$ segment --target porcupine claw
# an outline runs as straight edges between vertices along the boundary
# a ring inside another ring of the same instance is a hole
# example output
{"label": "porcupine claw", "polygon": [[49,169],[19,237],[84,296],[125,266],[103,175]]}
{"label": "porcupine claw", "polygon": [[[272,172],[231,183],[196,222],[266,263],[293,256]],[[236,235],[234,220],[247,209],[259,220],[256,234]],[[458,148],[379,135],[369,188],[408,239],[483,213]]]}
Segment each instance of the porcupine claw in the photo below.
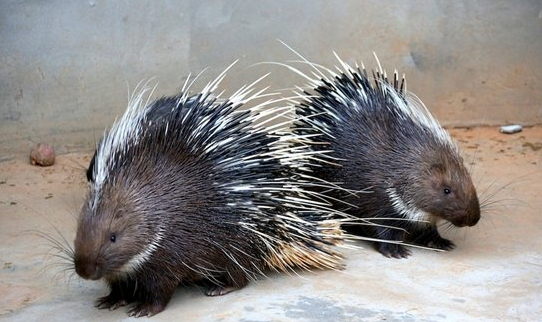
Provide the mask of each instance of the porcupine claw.
{"label": "porcupine claw", "polygon": [[434,240],[430,242],[427,246],[438,249],[445,250],[451,250],[455,248],[456,246],[453,242],[449,240],[444,238],[440,238],[439,240]]}
{"label": "porcupine claw", "polygon": [[129,303],[123,298],[119,298],[112,293],[107,296],[102,297],[97,300],[95,304],[95,306],[99,309],[105,309],[114,310],[120,307],[125,306]]}
{"label": "porcupine claw", "polygon": [[377,249],[380,253],[386,257],[391,258],[398,258],[396,259],[406,258],[412,254],[410,250],[405,247],[401,245],[388,243],[377,243]]}
{"label": "porcupine claw", "polygon": [[216,286],[211,286],[213,287],[209,287],[205,292],[205,295],[210,296],[219,296],[224,295],[237,290],[239,289],[239,287],[229,286],[230,287]]}
{"label": "porcupine claw", "polygon": [[140,303],[128,311],[128,315],[132,317],[136,317],[137,318],[145,316],[150,317],[163,311],[165,307],[165,305],[160,303]]}
{"label": "porcupine claw", "polygon": [[425,231],[418,236],[412,241],[420,245],[442,250],[447,250],[445,251],[451,250],[455,248],[455,244],[451,241],[440,236],[439,232],[436,228],[432,228],[426,231]]}

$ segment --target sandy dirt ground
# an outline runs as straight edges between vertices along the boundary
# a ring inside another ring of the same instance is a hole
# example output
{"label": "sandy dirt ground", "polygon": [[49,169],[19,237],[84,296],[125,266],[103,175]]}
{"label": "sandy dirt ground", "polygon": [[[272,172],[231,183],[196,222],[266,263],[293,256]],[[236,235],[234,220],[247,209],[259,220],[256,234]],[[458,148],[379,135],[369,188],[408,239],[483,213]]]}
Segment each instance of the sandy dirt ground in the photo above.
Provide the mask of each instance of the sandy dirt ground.
{"label": "sandy dirt ground", "polygon": [[[197,287],[179,287],[165,311],[153,317],[153,321],[242,321],[246,322],[287,321],[542,321],[542,140],[542,127],[526,128],[520,133],[510,135],[500,134],[497,127],[466,129],[452,129],[451,133],[460,143],[467,163],[472,164],[473,177],[484,205],[483,216],[479,224],[471,228],[446,230],[444,234],[456,242],[457,248],[449,252],[414,249],[411,258],[398,260],[385,258],[372,249],[371,245],[361,242],[355,245],[365,248],[347,250],[346,269],[339,271],[301,272],[299,276],[273,274],[236,292],[220,297],[209,298]],[[129,321],[124,307],[115,311],[99,310],[93,306],[94,299],[109,292],[103,283],[82,280],[74,273],[71,263],[61,259],[46,240],[36,235],[36,230],[59,238],[53,226],[71,243],[74,237],[76,215],[86,192],[84,172],[90,153],[59,155],[56,165],[46,168],[31,166],[26,159],[0,162],[0,321]]]}

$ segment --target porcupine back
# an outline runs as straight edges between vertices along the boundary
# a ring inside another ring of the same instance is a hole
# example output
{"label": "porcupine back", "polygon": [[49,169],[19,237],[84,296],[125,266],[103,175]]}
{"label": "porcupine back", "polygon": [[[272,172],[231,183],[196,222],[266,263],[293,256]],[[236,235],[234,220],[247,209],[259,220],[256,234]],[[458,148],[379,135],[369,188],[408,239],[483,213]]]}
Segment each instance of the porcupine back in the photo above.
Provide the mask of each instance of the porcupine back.
{"label": "porcupine back", "polygon": [[137,303],[129,314],[138,316],[158,313],[165,307],[176,285],[205,278],[218,287],[208,295],[220,295],[232,289],[243,287],[247,282],[268,269],[284,271],[300,268],[337,268],[341,266],[341,256],[329,247],[341,239],[341,230],[330,220],[333,213],[304,186],[311,184],[308,178],[297,175],[305,162],[306,151],[288,144],[296,135],[278,135],[269,130],[266,119],[269,115],[287,113],[287,108],[265,108],[268,102],[246,110],[239,110],[244,103],[267,96],[261,91],[254,93],[253,85],[244,87],[226,100],[212,96],[224,73],[197,94],[190,96],[185,88],[177,96],[161,98],[151,103],[144,102],[145,90],[135,96],[122,118],[116,122],[100,143],[87,174],[90,180],[90,190],[78,221],[74,261],[77,273],[86,279],[105,279],[110,285],[112,294],[97,301],[100,308],[114,308],[129,303]]}
{"label": "porcupine back", "polygon": [[[457,146],[448,134],[417,97],[407,92],[404,76],[400,82],[396,71],[390,83],[381,67],[372,73],[374,81],[370,80],[364,67],[351,68],[337,56],[341,66],[336,73],[305,60],[304,64],[312,68],[313,76],[309,76],[295,67],[287,67],[309,80],[308,89],[296,95],[300,98],[296,113],[301,116],[294,126],[294,132],[299,135],[312,136],[313,151],[328,149],[334,152],[325,157],[333,164],[317,162],[312,165],[315,176],[339,185],[350,191],[364,191],[368,193],[351,194],[340,190],[333,190],[327,193],[334,199],[336,208],[361,218],[374,218],[374,222],[390,228],[366,226],[350,227],[350,230],[376,238],[402,243],[406,237],[421,245],[450,250],[455,245],[439,235],[435,223],[442,219],[460,227],[475,225],[480,217],[478,199],[470,175],[464,165]],[[399,244],[376,243],[380,252],[390,257],[406,257],[411,253]]]}

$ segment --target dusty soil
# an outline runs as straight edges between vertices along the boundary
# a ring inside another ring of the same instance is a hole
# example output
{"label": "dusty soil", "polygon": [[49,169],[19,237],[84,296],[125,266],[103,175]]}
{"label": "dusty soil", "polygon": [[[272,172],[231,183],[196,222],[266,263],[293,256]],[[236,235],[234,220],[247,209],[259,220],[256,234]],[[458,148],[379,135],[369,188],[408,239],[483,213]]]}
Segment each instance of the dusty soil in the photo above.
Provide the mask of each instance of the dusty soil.
{"label": "dusty soil", "polygon": [[[412,257],[402,260],[386,259],[365,243],[359,243],[364,249],[347,250],[346,269],[338,272],[326,271],[293,275],[272,275],[224,297],[208,298],[197,287],[179,288],[166,310],[152,320],[213,321],[529,321],[539,320],[542,315],[542,187],[542,127],[525,128],[523,132],[511,135],[501,134],[495,127],[450,130],[462,147],[466,162],[472,165],[473,177],[483,204],[483,219],[473,228],[448,230],[443,233],[456,242],[457,248],[449,253],[415,249]],[[68,261],[62,259],[48,241],[37,235],[44,233],[58,240],[64,235],[68,244],[73,240],[76,214],[83,200],[86,189],[84,171],[90,157],[88,153],[60,155],[53,167],[30,166],[28,159],[0,162],[0,321],[76,321],[128,320],[124,308],[110,312],[93,308],[94,299],[107,293],[105,285],[99,282],[83,281],[76,276]]]}

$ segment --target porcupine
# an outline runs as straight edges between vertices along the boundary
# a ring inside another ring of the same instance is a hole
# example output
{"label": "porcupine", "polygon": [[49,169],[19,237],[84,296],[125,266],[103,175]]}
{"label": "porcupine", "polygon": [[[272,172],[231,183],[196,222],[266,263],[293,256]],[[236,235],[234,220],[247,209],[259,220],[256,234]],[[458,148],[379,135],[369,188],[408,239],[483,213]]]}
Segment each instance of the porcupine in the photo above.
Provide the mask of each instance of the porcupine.
{"label": "porcupine", "polygon": [[327,205],[305,188],[311,180],[297,175],[304,164],[306,154],[317,158],[319,153],[309,152],[285,142],[296,135],[275,134],[265,117],[286,112],[283,107],[267,107],[270,100],[245,110],[240,109],[245,103],[268,96],[262,90],[254,92],[255,83],[242,88],[229,98],[222,99],[212,94],[225,75],[225,71],[198,94],[189,95],[186,83],[180,94],[159,99],[149,104],[144,103],[145,89],[133,98],[122,118],[115,123],[99,144],[87,173],[91,186],[79,216],[73,258],[76,273],[83,278],[93,280],[104,279],[110,287],[110,294],[97,300],[96,307],[113,309],[130,304],[129,315],[142,316],[159,313],[165,308],[177,285],[205,280],[213,285],[206,291],[206,295],[222,295],[245,286],[248,282],[267,270],[286,271],[296,269],[335,269],[341,267],[341,255],[331,247],[340,241],[342,232],[336,224]]}
{"label": "porcupine", "polygon": [[287,65],[290,69],[308,79],[310,89],[296,92],[297,99],[296,113],[301,116],[292,129],[294,133],[311,137],[313,150],[329,149],[334,152],[327,156],[335,158],[327,163],[313,163],[312,169],[316,176],[352,191],[364,192],[354,194],[332,189],[326,194],[333,198],[336,209],[380,225],[345,226],[346,231],[377,239],[375,246],[384,256],[398,258],[408,257],[412,252],[404,246],[406,242],[448,251],[455,247],[454,243],[438,234],[437,223],[444,220],[458,227],[474,226],[480,220],[480,207],[476,191],[456,143],[417,97],[407,91],[404,75],[400,81],[396,70],[391,84],[377,57],[378,69],[372,71],[373,81],[363,66],[352,68],[335,54],[341,65],[337,73],[308,61],[298,54],[313,72],[311,76],[292,65]]}

